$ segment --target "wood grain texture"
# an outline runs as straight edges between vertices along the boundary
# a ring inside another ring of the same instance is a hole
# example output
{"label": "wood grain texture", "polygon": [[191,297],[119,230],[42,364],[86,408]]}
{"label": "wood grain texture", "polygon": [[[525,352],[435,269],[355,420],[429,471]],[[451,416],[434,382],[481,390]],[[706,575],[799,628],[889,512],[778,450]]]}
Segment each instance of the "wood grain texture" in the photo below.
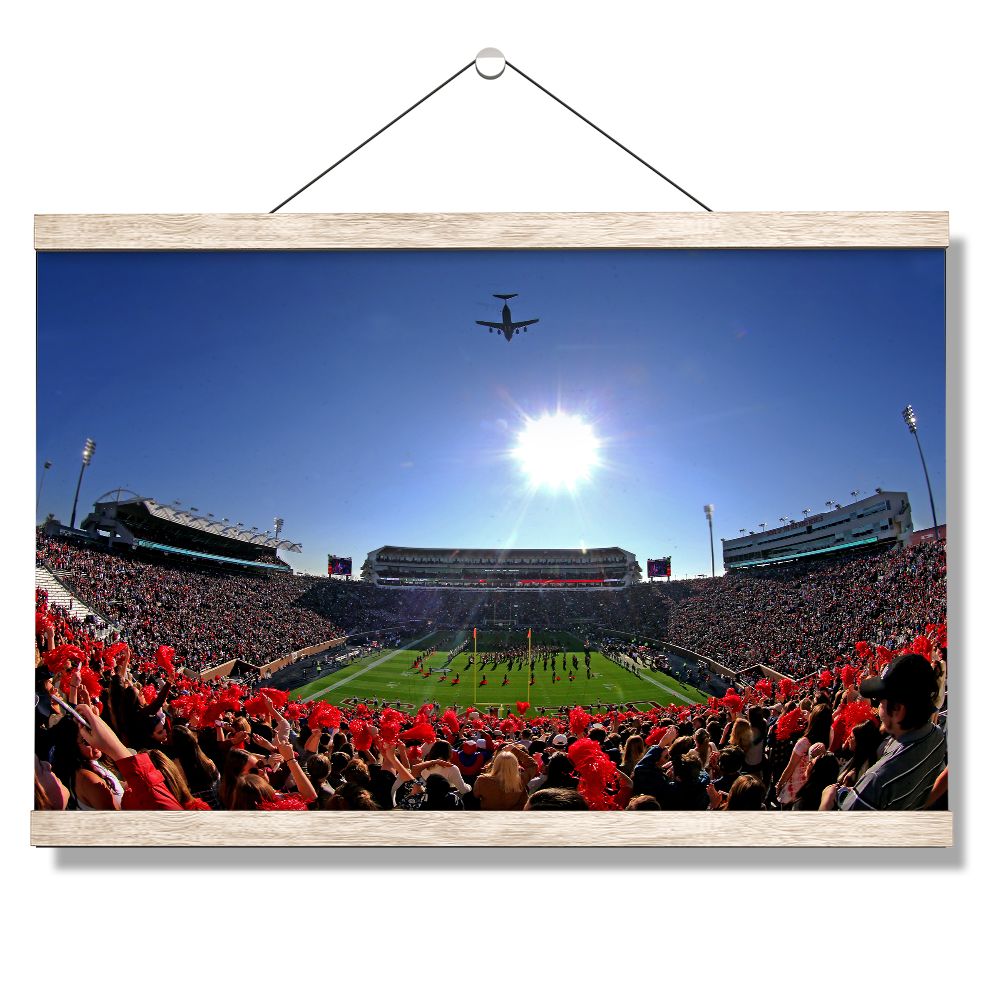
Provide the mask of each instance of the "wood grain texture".
{"label": "wood grain texture", "polygon": [[861,847],[952,847],[952,816],[950,812],[887,813],[761,813],[693,812],[663,814],[652,812],[586,813],[422,813],[397,811],[393,812],[339,812],[255,813],[221,812],[31,812],[31,842],[32,846],[386,846],[576,846]]}
{"label": "wood grain texture", "polygon": [[206,215],[39,215],[35,217],[35,249],[42,251],[93,250],[440,249],[715,248],[928,247],[947,247],[949,238],[948,212],[915,212],[519,213],[474,214],[228,214]]}

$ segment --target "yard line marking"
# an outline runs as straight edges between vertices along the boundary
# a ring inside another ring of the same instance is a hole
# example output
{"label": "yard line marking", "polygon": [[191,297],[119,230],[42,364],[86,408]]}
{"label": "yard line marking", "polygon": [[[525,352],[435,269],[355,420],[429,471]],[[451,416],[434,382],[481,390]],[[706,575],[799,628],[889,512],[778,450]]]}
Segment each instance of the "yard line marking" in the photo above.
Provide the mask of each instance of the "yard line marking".
{"label": "yard line marking", "polygon": [[417,639],[391,652],[385,656],[363,668],[351,675],[342,679],[319,691],[309,695],[309,701],[321,696],[362,675],[373,668],[382,664],[404,650],[412,647],[427,640],[433,634],[433,632],[421,639]]}

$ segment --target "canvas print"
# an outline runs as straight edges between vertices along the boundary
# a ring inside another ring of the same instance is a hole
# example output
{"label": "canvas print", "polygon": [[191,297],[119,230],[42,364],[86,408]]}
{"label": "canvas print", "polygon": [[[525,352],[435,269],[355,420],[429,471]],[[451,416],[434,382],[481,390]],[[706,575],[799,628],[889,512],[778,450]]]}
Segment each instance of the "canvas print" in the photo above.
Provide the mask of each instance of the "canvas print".
{"label": "canvas print", "polygon": [[945,484],[944,251],[931,249],[671,250],[44,252],[38,255],[34,774],[36,810],[432,811],[861,811],[947,809],[947,498]]}

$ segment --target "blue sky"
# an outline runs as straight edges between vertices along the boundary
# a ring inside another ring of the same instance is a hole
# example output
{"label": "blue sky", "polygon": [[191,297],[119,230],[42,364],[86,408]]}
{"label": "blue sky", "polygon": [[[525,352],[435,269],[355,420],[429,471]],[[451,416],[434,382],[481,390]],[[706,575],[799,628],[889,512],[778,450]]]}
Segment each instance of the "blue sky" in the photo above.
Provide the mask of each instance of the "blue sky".
{"label": "blue sky", "polygon": [[[932,522],[917,449],[900,416],[907,403],[916,411],[940,524],[948,519],[945,487],[944,252],[937,250],[44,253],[38,255],[38,472],[50,460],[39,509],[68,523],[84,439],[98,443],[80,495],[83,513],[102,492],[119,487],[264,529],[283,516],[284,536],[303,544],[295,568],[325,574],[326,553],[353,557],[357,572],[367,552],[383,544],[438,546],[623,546],[641,559],[671,554],[676,576],[709,572],[709,548],[702,506],[714,502],[716,539],[798,512],[879,488],[909,490],[917,528]],[[575,491],[528,490],[526,476],[509,455],[524,420],[559,408],[587,419],[602,443],[600,464]],[[472,321],[500,316],[494,292],[515,292],[514,319],[541,318],[510,344]]]}

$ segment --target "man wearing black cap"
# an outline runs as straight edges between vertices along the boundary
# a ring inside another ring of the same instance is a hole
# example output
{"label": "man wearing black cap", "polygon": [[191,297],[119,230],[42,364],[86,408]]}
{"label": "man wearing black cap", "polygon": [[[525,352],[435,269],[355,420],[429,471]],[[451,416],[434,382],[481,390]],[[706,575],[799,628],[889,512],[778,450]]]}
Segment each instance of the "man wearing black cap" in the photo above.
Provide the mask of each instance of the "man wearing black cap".
{"label": "man wearing black cap", "polygon": [[821,809],[860,810],[888,810],[919,809],[925,804],[936,779],[946,764],[946,747],[944,733],[929,720],[934,712],[937,684],[933,669],[927,659],[917,654],[906,654],[891,661],[879,677],[868,678],[859,685],[860,696],[878,700],[878,714],[884,731],[890,736],[879,759],[867,770],[854,788],[830,785],[824,793]]}

